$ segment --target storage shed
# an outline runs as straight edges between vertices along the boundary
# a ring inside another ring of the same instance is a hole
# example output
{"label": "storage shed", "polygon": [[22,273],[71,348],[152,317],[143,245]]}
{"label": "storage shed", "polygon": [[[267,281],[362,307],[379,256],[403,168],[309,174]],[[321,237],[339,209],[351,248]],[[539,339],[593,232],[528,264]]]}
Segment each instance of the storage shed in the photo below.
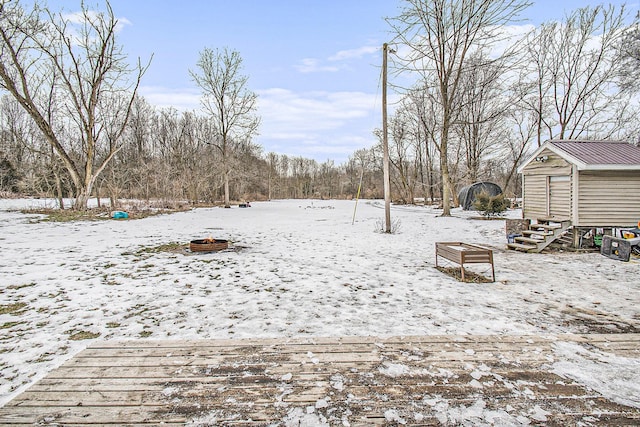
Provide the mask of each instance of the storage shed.
{"label": "storage shed", "polygon": [[523,202],[523,217],[534,221],[540,218],[569,221],[573,227],[588,228],[592,227],[605,228],[635,227],[640,219],[640,147],[626,142],[605,141],[551,140],[540,147],[517,171],[522,174]]}

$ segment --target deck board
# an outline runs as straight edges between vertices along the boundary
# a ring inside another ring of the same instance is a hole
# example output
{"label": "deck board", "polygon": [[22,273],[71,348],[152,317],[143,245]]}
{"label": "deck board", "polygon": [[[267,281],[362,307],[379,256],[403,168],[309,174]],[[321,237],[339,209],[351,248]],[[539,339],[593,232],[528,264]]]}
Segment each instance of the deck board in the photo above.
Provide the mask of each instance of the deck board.
{"label": "deck board", "polygon": [[130,426],[227,425],[232,426],[285,425],[308,416],[332,425],[368,426],[373,425],[397,425],[400,418],[409,425],[438,425],[452,413],[472,416],[502,417],[506,420],[527,420],[532,423],[603,425],[640,425],[640,409],[616,403],[577,383],[552,373],[552,364],[560,359],[553,347],[560,342],[574,343],[621,357],[640,358],[640,334],[605,334],[541,336],[462,336],[366,337],[234,340],[162,341],[145,340],[95,343],[53,371],[0,409],[0,425]]}

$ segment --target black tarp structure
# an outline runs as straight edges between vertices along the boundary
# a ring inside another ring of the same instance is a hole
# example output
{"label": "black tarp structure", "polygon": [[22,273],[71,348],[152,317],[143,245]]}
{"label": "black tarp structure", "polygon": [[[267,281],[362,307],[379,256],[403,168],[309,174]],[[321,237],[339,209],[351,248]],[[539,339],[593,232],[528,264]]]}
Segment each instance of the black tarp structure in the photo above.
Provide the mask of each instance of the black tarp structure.
{"label": "black tarp structure", "polygon": [[502,193],[501,187],[494,183],[490,182],[476,182],[461,189],[458,194],[459,203],[463,210],[474,210],[474,203],[478,194],[484,192],[491,196],[496,196]]}

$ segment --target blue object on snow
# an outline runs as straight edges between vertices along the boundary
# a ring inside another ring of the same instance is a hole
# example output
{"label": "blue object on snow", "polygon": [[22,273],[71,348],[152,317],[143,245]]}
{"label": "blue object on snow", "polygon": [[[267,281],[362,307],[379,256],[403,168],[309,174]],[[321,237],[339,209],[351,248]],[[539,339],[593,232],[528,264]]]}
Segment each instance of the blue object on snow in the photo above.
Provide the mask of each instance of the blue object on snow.
{"label": "blue object on snow", "polygon": [[114,211],[112,214],[112,218],[117,219],[126,219],[128,218],[128,214],[127,212],[119,211]]}

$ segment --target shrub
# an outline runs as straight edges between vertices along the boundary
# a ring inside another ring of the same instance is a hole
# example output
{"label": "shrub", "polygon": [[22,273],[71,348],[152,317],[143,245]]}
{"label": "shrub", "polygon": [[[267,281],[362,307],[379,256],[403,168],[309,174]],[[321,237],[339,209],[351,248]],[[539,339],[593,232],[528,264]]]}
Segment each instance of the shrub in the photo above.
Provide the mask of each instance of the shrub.
{"label": "shrub", "polygon": [[[400,220],[396,218],[397,219],[392,219],[391,223],[391,227],[390,234],[398,234],[400,229],[401,224]],[[384,219],[378,219],[380,220],[376,221],[375,231],[380,233],[384,233],[386,228],[386,223]]]}
{"label": "shrub", "polygon": [[0,191],[9,191],[14,193],[18,192],[18,187],[19,175],[15,168],[12,164],[7,158],[3,158],[0,162]]}
{"label": "shrub", "polygon": [[476,210],[481,212],[483,216],[488,217],[496,216],[502,213],[506,210],[509,205],[509,201],[504,198],[503,194],[492,196],[485,192],[482,192],[477,195],[473,205]]}

